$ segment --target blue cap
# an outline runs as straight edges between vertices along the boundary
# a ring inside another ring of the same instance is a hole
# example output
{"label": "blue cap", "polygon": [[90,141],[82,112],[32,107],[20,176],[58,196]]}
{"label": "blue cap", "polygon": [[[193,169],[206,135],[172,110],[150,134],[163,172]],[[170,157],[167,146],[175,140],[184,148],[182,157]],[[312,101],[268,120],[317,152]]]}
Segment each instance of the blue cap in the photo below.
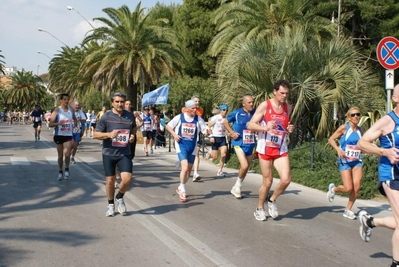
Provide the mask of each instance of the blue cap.
{"label": "blue cap", "polygon": [[193,100],[187,100],[189,101],[185,102],[185,107],[187,108],[193,105],[194,105],[198,104]]}
{"label": "blue cap", "polygon": [[219,109],[221,110],[226,109],[224,110],[228,110],[228,105],[227,104],[223,104],[221,105],[220,105]]}

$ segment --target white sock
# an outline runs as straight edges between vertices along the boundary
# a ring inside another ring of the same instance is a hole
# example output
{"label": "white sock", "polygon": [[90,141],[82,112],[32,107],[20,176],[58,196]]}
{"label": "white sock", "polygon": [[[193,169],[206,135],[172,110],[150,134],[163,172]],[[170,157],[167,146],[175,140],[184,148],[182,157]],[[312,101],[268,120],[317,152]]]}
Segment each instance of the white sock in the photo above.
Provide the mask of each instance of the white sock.
{"label": "white sock", "polygon": [[242,186],[242,183],[243,179],[237,178],[235,185],[236,185],[240,187]]}
{"label": "white sock", "polygon": [[184,184],[180,184],[178,188],[181,192],[185,192],[186,190],[185,189],[185,185]]}

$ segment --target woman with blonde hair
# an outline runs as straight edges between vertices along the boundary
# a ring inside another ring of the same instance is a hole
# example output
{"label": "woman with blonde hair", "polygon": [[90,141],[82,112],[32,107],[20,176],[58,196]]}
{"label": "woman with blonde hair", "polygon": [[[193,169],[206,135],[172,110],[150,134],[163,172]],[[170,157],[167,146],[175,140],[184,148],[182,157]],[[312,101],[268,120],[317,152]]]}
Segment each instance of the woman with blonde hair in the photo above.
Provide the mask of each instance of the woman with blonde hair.
{"label": "woman with blonde hair", "polygon": [[[342,178],[343,185],[335,186],[334,183],[330,183],[328,188],[327,197],[330,202],[334,201],[335,193],[339,192],[344,193],[349,193],[349,199],[345,210],[343,216],[349,219],[356,219],[355,213],[351,210],[360,190],[363,173],[361,156],[361,152],[357,145],[357,143],[361,137],[361,128],[358,126],[361,114],[359,107],[351,107],[346,114],[347,122],[339,127],[328,140],[329,144],[337,151],[338,157],[339,170]],[[339,138],[339,145],[335,142]]]}

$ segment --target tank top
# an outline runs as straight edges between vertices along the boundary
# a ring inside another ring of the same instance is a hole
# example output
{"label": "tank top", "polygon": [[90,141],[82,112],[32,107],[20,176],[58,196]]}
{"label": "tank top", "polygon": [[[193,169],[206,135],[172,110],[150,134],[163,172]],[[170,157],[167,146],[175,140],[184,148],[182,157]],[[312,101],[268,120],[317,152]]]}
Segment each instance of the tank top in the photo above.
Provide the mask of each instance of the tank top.
{"label": "tank top", "polygon": [[[387,157],[381,156],[379,160],[378,172],[380,181],[399,180],[399,168],[398,164],[392,165]],[[379,138],[380,143],[380,147],[385,149],[389,149],[393,147],[399,148],[399,119],[395,113],[392,111],[386,115],[390,116],[395,123],[395,126],[393,132]]]}
{"label": "tank top", "polygon": [[73,113],[73,112],[69,106],[68,107],[68,111],[64,111],[59,105],[58,109],[58,113],[56,117],[56,122],[63,122],[62,125],[58,125],[55,129],[55,135],[58,136],[72,136]]}
{"label": "tank top", "polygon": [[184,115],[185,114],[181,114],[180,117],[180,123],[179,128],[177,133],[181,138],[179,143],[178,144],[180,151],[186,151],[190,153],[194,152],[196,148],[198,137],[198,115],[195,115],[193,121],[189,122],[185,120]]}
{"label": "tank top", "polygon": [[258,142],[256,151],[261,154],[266,154],[270,156],[278,156],[288,152],[286,141],[287,137],[286,132],[288,125],[289,119],[288,110],[288,106],[285,102],[281,113],[276,113],[273,108],[272,103],[270,99],[266,100],[267,104],[267,108],[265,112],[264,116],[260,124],[262,126],[266,126],[268,121],[273,121],[277,124],[277,129],[272,129],[266,132],[258,132]]}
{"label": "tank top", "polygon": [[152,127],[151,123],[152,121],[150,113],[147,117],[144,113],[142,118],[143,122],[142,131],[152,131]]}
{"label": "tank top", "polygon": [[340,163],[344,163],[357,161],[361,161],[361,152],[359,148],[357,147],[357,143],[361,137],[361,128],[357,126],[357,131],[353,131],[353,129],[351,128],[349,123],[346,123],[346,129],[345,133],[339,139],[341,151],[345,151],[346,158],[344,159],[340,158],[338,159]]}
{"label": "tank top", "polygon": [[223,122],[225,118],[221,117],[223,116],[219,114],[212,118],[211,123],[213,124],[212,129],[212,136],[215,137],[225,137],[226,133],[226,130],[223,124]]}

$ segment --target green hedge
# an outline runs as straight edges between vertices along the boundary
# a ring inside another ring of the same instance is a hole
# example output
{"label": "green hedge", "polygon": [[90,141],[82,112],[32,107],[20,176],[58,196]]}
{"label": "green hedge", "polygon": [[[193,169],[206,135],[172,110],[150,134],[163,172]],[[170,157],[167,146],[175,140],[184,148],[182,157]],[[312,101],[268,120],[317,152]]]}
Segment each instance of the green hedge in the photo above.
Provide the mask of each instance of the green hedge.
{"label": "green hedge", "polygon": [[[292,171],[292,181],[306,186],[324,191],[327,191],[328,185],[332,182],[336,185],[342,184],[341,176],[338,170],[337,155],[335,151],[328,144],[326,140],[321,142],[315,142],[314,147],[314,162],[313,169],[311,169],[310,159],[311,157],[311,143],[305,143],[289,151],[290,163]],[[381,196],[377,190],[378,172],[378,157],[363,154],[363,176],[361,189],[358,198],[361,199],[371,199]],[[227,164],[226,162],[227,167],[232,168],[239,169],[239,163],[236,155],[231,154]],[[257,158],[254,159],[249,169],[261,174]],[[278,173],[274,170],[273,176],[278,178]],[[218,158],[215,162],[215,163],[220,162]]]}

